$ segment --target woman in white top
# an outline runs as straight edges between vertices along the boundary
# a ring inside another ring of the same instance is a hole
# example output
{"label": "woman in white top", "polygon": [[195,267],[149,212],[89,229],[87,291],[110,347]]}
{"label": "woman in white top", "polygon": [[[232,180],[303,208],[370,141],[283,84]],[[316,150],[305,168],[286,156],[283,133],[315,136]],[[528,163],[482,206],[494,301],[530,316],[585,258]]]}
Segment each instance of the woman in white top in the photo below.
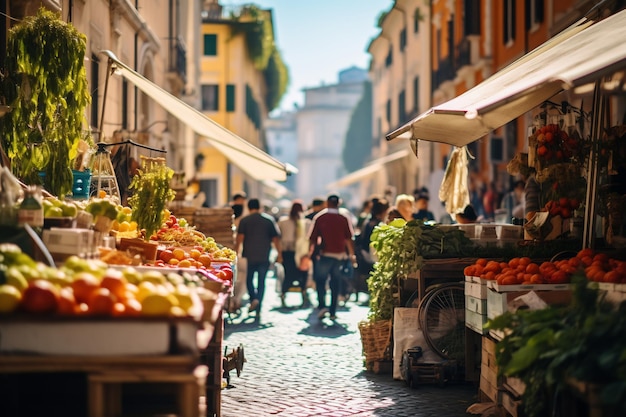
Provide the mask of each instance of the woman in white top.
{"label": "woman in white top", "polygon": [[293,287],[299,288],[302,294],[303,300],[302,306],[305,307],[309,305],[309,300],[306,287],[310,262],[308,258],[308,241],[307,234],[310,224],[310,220],[304,217],[304,208],[302,202],[294,199],[288,216],[282,216],[277,223],[281,233],[281,244],[284,272],[284,279],[282,283],[281,301],[282,307],[286,307],[285,300],[286,293]]}

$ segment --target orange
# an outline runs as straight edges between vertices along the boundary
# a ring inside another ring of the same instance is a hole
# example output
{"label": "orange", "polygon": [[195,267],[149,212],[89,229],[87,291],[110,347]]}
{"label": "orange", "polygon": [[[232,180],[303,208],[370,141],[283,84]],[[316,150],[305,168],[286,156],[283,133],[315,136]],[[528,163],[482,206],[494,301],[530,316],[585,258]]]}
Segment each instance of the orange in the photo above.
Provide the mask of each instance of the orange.
{"label": "orange", "polygon": [[211,257],[207,254],[202,253],[198,258],[199,263],[200,262],[207,268],[211,266],[211,261],[212,261]]}
{"label": "orange", "polygon": [[76,310],[78,306],[71,287],[63,287],[59,292],[59,298],[58,303],[57,314],[64,316],[70,316],[76,314]]}
{"label": "orange", "polygon": [[180,261],[186,258],[186,254],[184,250],[181,248],[174,248],[172,251],[174,258]]}
{"label": "orange", "polygon": [[191,249],[189,253],[190,257],[196,260],[199,258],[202,253],[200,250],[193,248],[195,249]]}
{"label": "orange", "polygon": [[114,275],[108,274],[104,276],[100,284],[100,288],[106,288],[119,299],[122,299],[126,297],[127,287],[127,281],[120,271],[120,275]]}
{"label": "orange", "polygon": [[100,280],[94,275],[90,273],[86,272],[80,272],[75,275],[74,279],[70,285],[73,290],[75,299],[79,303],[86,303],[92,293],[100,287]]}
{"label": "orange", "polygon": [[90,296],[87,304],[92,315],[103,316],[109,316],[113,314],[116,301],[117,301],[116,297],[106,288],[98,288]]}
{"label": "orange", "polygon": [[130,299],[125,300],[125,308],[124,315],[126,316],[135,317],[141,315],[141,312],[142,308],[141,304],[138,300],[134,298],[130,298]]}

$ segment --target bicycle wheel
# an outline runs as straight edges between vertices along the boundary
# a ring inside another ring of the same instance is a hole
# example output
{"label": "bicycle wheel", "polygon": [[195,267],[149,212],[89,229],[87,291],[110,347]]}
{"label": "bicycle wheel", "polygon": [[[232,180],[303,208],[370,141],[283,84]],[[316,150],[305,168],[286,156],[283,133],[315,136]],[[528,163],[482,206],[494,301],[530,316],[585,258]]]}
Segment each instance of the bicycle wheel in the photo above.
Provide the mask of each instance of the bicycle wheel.
{"label": "bicycle wheel", "polygon": [[462,284],[454,283],[450,284],[443,284],[426,294],[419,306],[418,320],[425,339],[430,348],[444,359],[449,359],[463,362],[465,354],[465,300],[464,288]]}

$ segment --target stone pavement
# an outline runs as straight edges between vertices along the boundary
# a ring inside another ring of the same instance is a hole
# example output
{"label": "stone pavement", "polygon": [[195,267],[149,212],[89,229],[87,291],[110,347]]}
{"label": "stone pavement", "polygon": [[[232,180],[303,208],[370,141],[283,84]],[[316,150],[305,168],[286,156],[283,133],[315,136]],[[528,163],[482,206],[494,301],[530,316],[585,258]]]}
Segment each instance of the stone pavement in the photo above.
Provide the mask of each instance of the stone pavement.
{"label": "stone pavement", "polygon": [[[245,351],[246,362],[240,377],[231,371],[231,387],[222,391],[222,417],[248,417],[281,416],[300,417],[317,416],[338,417],[349,416],[368,417],[372,416],[389,417],[450,417],[467,416],[465,409],[476,401],[478,389],[473,384],[458,383],[445,386],[421,384],[415,389],[409,388],[404,381],[394,380],[391,374],[375,374],[364,369],[358,322],[366,318],[368,307],[355,302],[354,298],[338,310],[336,323],[327,319],[320,321],[317,317],[317,311],[312,308],[281,308],[279,299],[275,291],[275,280],[270,274],[267,279],[266,292],[259,324],[254,322],[253,313],[248,316],[246,306],[242,310],[242,315],[226,318],[224,344],[230,351],[241,344]],[[300,293],[288,293],[287,306],[298,306],[302,300]],[[311,292],[312,303],[316,306],[316,296]],[[361,301],[366,301],[366,295],[360,294]]]}

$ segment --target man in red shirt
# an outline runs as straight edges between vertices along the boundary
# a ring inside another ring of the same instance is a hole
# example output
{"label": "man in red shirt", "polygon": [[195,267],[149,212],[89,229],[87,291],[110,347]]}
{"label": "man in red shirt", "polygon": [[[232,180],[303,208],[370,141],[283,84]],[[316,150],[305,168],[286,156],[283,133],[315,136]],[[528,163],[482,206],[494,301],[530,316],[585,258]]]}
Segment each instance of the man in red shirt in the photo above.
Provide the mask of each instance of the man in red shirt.
{"label": "man in red shirt", "polygon": [[[343,273],[342,268],[345,262],[349,259],[352,263],[356,263],[353,241],[354,232],[350,219],[339,212],[340,199],[339,195],[331,194],[327,199],[327,208],[322,210],[314,217],[309,236],[310,247],[309,253],[312,257],[315,246],[319,244],[320,252],[319,257],[315,260],[314,271],[314,279],[318,296],[318,318],[324,318],[329,312],[331,320],[336,320],[336,312]],[[326,303],[326,283],[330,277],[329,285],[331,293],[331,302],[329,307]]]}

